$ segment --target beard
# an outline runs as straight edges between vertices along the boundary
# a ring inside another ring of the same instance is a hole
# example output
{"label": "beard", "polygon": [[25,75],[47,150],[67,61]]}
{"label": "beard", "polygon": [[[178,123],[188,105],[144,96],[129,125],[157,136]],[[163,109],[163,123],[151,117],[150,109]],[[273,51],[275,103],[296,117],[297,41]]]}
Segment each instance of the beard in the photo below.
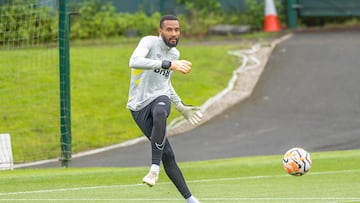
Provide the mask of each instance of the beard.
{"label": "beard", "polygon": [[[162,35],[161,34],[162,39],[167,46],[171,48],[174,47],[176,47],[179,41],[179,38],[175,38],[175,37],[168,39],[166,39],[166,37]],[[173,40],[175,40],[175,43],[170,42]]]}

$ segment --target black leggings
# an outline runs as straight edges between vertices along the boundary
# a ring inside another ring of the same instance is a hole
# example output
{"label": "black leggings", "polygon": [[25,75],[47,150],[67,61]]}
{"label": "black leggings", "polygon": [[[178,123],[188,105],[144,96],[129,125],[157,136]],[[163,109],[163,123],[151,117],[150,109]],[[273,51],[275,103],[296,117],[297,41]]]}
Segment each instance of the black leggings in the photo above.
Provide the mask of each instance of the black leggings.
{"label": "black leggings", "polygon": [[149,105],[138,111],[131,111],[132,116],[135,121],[139,127],[145,135],[151,142],[152,156],[152,164],[160,165],[161,160],[162,161],[165,171],[168,176],[177,188],[184,198],[189,198],[191,194],[187,186],[181,171],[176,163],[175,156],[169,141],[166,137],[166,120],[170,113],[170,99],[166,96],[160,96],[152,102]]}

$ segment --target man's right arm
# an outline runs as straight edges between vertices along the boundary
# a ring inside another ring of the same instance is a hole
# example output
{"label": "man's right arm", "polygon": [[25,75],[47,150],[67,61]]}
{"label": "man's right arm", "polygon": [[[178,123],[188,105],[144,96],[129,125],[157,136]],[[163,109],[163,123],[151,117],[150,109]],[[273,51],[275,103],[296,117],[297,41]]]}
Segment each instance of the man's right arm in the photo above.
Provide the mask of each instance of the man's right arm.
{"label": "man's right arm", "polygon": [[162,68],[180,72],[186,74],[190,72],[191,70],[191,66],[192,66],[191,62],[184,60],[174,60],[170,62],[169,67],[164,67],[164,61],[151,59],[147,58],[147,56],[152,46],[152,41],[150,37],[145,37],[140,40],[140,41],[138,45],[130,58],[129,63],[130,68],[137,69],[157,69]]}
{"label": "man's right arm", "polygon": [[146,58],[151,48],[152,44],[152,42],[149,37],[145,37],[141,39],[138,45],[132,54],[131,58],[130,56],[129,64],[130,68],[139,69],[156,69],[161,68],[162,62],[163,61]]}

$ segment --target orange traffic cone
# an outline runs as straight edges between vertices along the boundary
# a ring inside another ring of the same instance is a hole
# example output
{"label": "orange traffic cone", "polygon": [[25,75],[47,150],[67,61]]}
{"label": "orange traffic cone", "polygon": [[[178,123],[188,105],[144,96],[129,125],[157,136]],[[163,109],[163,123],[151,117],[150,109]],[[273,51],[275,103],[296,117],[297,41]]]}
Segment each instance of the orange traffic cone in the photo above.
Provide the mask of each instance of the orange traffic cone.
{"label": "orange traffic cone", "polygon": [[264,29],[265,32],[277,32],[281,30],[280,22],[279,21],[276,10],[275,5],[273,0],[266,0],[265,9]]}

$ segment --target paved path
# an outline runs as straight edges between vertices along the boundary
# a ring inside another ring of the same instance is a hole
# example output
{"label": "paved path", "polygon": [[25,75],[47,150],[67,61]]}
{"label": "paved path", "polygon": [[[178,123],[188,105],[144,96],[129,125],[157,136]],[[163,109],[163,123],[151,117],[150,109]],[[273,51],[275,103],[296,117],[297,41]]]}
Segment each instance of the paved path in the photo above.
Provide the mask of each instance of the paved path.
{"label": "paved path", "polygon": [[[360,148],[360,33],[356,32],[347,32],[297,33],[289,39],[278,44],[274,50],[262,75],[251,97],[242,102],[236,104],[218,116],[191,131],[169,138],[173,146],[178,161],[191,161],[245,156],[260,155],[282,154],[288,149],[295,146],[303,147],[311,152]],[[150,145],[146,142],[123,148],[115,149],[89,156],[73,159],[73,167],[149,166],[150,162]],[[60,163],[49,163],[36,167],[57,167]]]}

